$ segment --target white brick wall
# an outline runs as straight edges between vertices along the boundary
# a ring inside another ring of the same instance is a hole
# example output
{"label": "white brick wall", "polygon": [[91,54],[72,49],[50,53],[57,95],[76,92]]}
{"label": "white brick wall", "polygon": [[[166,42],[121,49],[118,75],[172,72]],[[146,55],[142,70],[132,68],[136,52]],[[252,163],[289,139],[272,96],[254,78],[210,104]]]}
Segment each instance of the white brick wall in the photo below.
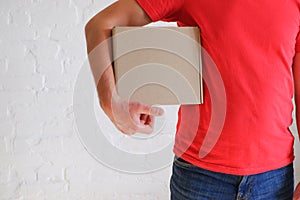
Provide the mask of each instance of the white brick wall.
{"label": "white brick wall", "polygon": [[74,87],[77,75],[86,57],[84,26],[88,19],[114,1],[76,0],[20,0],[6,1],[2,0],[0,4],[0,123],[0,200],[42,200],[46,199],[53,200],[120,199],[168,199],[168,184],[170,173],[170,167],[155,173],[140,175],[130,175],[110,169],[97,162],[83,147],[75,130],[75,123],[72,104]]}
{"label": "white brick wall", "polygon": [[[169,188],[170,167],[154,173],[138,175],[131,175],[115,171],[100,164],[86,151],[80,142],[75,130],[75,123],[72,103],[73,91],[77,75],[86,57],[84,34],[84,26],[88,19],[101,9],[113,2],[112,0],[12,0],[6,1],[0,0],[0,140],[0,200],[105,200],[167,200],[169,195]],[[174,125],[174,119],[168,122]]]}

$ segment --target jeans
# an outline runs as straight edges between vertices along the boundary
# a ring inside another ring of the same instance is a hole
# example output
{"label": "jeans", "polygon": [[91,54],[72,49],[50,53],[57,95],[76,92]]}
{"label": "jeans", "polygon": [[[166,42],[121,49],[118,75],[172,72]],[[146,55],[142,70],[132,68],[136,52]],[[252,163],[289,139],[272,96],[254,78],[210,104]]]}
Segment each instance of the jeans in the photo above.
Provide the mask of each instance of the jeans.
{"label": "jeans", "polygon": [[203,169],[189,163],[181,158],[175,157],[173,162],[172,175],[170,180],[171,200],[292,200],[294,187],[294,174],[293,163],[290,164],[282,168],[254,175],[244,176],[230,175],[211,171]]}

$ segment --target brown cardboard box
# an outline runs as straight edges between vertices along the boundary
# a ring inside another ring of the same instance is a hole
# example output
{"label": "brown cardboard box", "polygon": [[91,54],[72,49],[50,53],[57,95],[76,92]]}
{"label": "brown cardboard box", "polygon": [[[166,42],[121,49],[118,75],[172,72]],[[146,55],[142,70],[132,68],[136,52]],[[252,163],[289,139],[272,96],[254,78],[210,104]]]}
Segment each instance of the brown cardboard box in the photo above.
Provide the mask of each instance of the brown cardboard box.
{"label": "brown cardboard box", "polygon": [[123,98],[139,101],[150,105],[161,104],[159,105],[199,104],[203,103],[201,70],[202,70],[200,39],[199,29],[196,27],[114,27],[112,31],[114,70],[116,82],[116,88],[119,95]]}

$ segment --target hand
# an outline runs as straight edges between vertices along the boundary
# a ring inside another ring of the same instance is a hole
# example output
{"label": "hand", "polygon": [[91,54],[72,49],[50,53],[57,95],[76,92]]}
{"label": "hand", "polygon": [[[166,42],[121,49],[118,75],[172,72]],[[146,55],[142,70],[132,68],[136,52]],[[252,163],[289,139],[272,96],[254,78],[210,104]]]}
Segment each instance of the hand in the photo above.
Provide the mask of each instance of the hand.
{"label": "hand", "polygon": [[138,132],[142,133],[149,134],[153,132],[154,122],[154,117],[163,115],[164,112],[163,109],[157,107],[153,107],[143,104],[139,102],[131,101],[127,101],[122,99],[118,99],[113,101],[112,102],[110,111],[106,112],[108,116],[117,128],[123,133],[127,135],[132,135]]}
{"label": "hand", "polygon": [[294,193],[293,200],[300,200],[300,184],[299,182],[296,188]]}

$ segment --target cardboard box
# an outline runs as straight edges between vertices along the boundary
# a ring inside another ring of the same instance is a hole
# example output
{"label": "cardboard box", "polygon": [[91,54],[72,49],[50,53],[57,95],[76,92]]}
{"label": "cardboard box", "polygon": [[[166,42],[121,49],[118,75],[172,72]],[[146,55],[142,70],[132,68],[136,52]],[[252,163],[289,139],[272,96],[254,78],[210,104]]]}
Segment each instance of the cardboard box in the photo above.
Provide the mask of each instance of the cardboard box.
{"label": "cardboard box", "polygon": [[203,103],[202,86],[202,71],[201,50],[199,29],[196,27],[114,27],[112,31],[113,61],[114,71],[116,82],[116,89],[118,94],[123,98],[142,102],[151,105],[157,104],[162,105],[197,104]]}

